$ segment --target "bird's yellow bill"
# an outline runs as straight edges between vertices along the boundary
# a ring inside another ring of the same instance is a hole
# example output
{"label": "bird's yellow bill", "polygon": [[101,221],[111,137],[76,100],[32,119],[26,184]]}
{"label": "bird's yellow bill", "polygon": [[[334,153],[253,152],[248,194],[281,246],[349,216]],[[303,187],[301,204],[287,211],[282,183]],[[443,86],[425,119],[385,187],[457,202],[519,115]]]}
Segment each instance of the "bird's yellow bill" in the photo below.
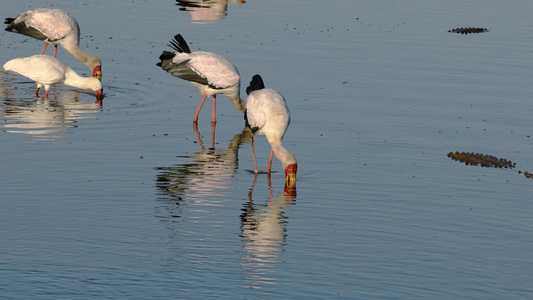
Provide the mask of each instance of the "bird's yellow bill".
{"label": "bird's yellow bill", "polygon": [[286,175],[286,179],[285,186],[289,188],[295,188],[296,186],[296,173],[289,173]]}
{"label": "bird's yellow bill", "polygon": [[99,66],[98,66],[93,70],[93,77],[95,77],[99,79],[100,81],[102,77],[101,67]]}

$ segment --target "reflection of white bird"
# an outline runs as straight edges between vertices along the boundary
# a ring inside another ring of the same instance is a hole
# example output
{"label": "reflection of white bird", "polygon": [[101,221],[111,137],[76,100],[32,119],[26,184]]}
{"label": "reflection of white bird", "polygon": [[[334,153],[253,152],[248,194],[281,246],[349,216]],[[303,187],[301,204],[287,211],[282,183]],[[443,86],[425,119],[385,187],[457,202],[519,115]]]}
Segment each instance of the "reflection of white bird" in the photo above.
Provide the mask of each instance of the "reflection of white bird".
{"label": "reflection of white bird", "polygon": [[277,196],[273,198],[270,176],[268,178],[269,200],[264,204],[253,201],[252,196],[254,192],[257,176],[256,174],[251,188],[248,193],[249,203],[245,203],[243,211],[241,215],[241,235],[244,246],[243,250],[248,254],[244,256],[241,265],[250,275],[250,279],[256,288],[262,283],[270,283],[277,278],[269,276],[269,274],[275,274],[277,270],[276,268],[284,248],[287,231],[288,218],[284,214],[286,208],[296,204],[296,191],[289,191],[285,190]]}
{"label": "reflection of white bird", "polygon": [[249,129],[245,128],[242,132],[235,135],[226,149],[216,149],[212,148],[207,150],[203,147],[201,136],[197,131],[201,151],[192,153],[190,157],[191,161],[185,164],[174,165],[170,167],[158,168],[162,172],[158,177],[158,187],[173,198],[186,197],[196,198],[194,203],[199,204],[214,205],[213,197],[216,196],[224,195],[225,191],[230,191],[233,183],[232,179],[238,167],[238,151],[241,145],[247,142],[251,133]]}
{"label": "reflection of white bird", "polygon": [[194,116],[193,121],[197,122],[199,113],[203,105],[206,98],[212,96],[213,98],[212,123],[216,123],[216,94],[223,94],[227,96],[235,107],[241,111],[244,109],[241,103],[239,94],[240,84],[240,76],[235,66],[219,55],[209,52],[201,51],[191,52],[186,42],[182,36],[178,33],[171,42],[171,47],[177,51],[173,53],[166,51],[158,58],[162,61],[157,65],[174,76],[188,81],[199,89],[204,96]]}
{"label": "reflection of white bird", "polygon": [[227,6],[227,0],[214,0],[209,1],[201,0],[185,0],[187,1],[178,0],[176,4],[185,7],[179,10],[188,11],[191,21],[196,23],[203,22],[213,22],[218,21],[222,19],[226,16]]}
{"label": "reflection of white bird", "polygon": [[[177,0],[175,4],[183,7],[179,9],[188,12],[191,20],[194,23],[202,23],[215,22],[223,19],[227,14],[228,4],[228,0]],[[230,0],[231,3],[236,4],[242,4],[246,2],[243,0]]]}
{"label": "reflection of white bird", "polygon": [[91,70],[94,77],[101,78],[101,62],[98,57],[82,52],[79,47],[79,27],[77,21],[69,14],[59,9],[36,8],[36,9],[27,11],[19,15],[15,18],[6,18],[5,23],[7,26],[6,31],[18,33],[37,39],[45,41],[45,44],[41,53],[43,55],[48,44],[55,45],[54,58],[57,54],[57,45],[60,44],[78,60],[88,66]]}
{"label": "reflection of white bird", "polygon": [[5,100],[2,115],[5,119],[0,126],[3,131],[15,133],[19,133],[31,135],[33,140],[51,140],[66,136],[58,134],[78,127],[77,120],[89,118],[96,118],[95,114],[101,112],[101,106],[95,103],[87,103],[78,101],[78,91],[74,90],[65,90],[52,100],[39,98],[35,101],[23,101],[20,96],[12,95],[9,100]]}
{"label": "reflection of white bird", "polygon": [[12,71],[36,81],[37,85],[36,95],[38,96],[39,89],[44,86],[46,93],[46,97],[48,97],[48,92],[51,85],[59,83],[82,89],[90,89],[96,92],[98,98],[102,98],[102,85],[99,79],[92,77],[81,77],[67,65],[55,58],[44,55],[35,55],[30,57],[13,59],[5,63],[3,67],[6,71]]}
{"label": "reflection of white bird", "polygon": [[245,116],[246,124],[252,131],[250,142],[252,147],[255,169],[255,173],[258,173],[257,165],[253,143],[253,134],[265,135],[272,148],[267,171],[270,175],[273,154],[275,153],[277,157],[281,162],[285,171],[286,177],[286,185],[290,187],[294,186],[296,181],[297,162],[294,156],[283,146],[282,141],[290,122],[290,114],[283,96],[273,89],[265,89],[263,81],[259,75],[255,75],[246,90],[248,97],[245,103]]}

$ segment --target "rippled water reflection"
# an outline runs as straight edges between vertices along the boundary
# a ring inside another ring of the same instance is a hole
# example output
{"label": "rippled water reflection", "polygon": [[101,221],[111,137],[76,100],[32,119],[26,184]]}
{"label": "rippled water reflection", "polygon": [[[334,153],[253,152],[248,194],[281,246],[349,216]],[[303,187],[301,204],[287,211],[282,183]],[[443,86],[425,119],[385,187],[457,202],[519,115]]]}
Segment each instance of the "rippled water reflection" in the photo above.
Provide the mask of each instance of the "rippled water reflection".
{"label": "rippled water reflection", "polygon": [[214,149],[215,131],[213,127],[210,140],[212,145],[208,148],[204,145],[201,135],[196,126],[193,126],[197,136],[197,140],[200,151],[191,153],[187,156],[182,157],[190,161],[185,164],[173,165],[169,167],[157,167],[160,172],[157,179],[157,185],[160,190],[172,200],[179,199],[187,199],[192,201],[197,205],[217,205],[209,201],[210,197],[217,196],[228,195],[233,188],[233,180],[234,174],[238,168],[238,152],[242,144],[249,142],[251,132],[247,127],[240,133],[235,135],[226,148],[220,149]]}
{"label": "rippled water reflection", "polygon": [[96,103],[89,103],[78,101],[79,93],[78,91],[65,90],[60,93],[55,93],[52,87],[52,95],[49,99],[38,97],[20,98],[14,94],[5,98],[3,108],[2,116],[4,120],[0,126],[3,131],[11,133],[18,133],[30,135],[32,140],[53,140],[65,137],[65,133],[74,128],[78,127],[77,123],[80,119],[93,118],[97,118],[97,114],[101,112],[102,108],[100,104]]}
{"label": "rippled water reflection", "polygon": [[241,235],[244,246],[243,249],[245,253],[242,257],[241,267],[247,276],[246,280],[249,284],[244,287],[259,288],[265,284],[274,284],[279,280],[276,275],[278,264],[282,263],[281,255],[284,250],[285,240],[287,233],[286,225],[290,220],[283,214],[287,210],[291,210],[296,203],[296,190],[285,190],[274,196],[271,184],[270,176],[268,176],[268,197],[254,195],[254,189],[257,182],[257,176],[256,174],[248,195],[249,201],[244,203],[241,216]]}
{"label": "rippled water reflection", "polygon": [[[249,142],[251,131],[247,128],[237,134],[228,142],[226,147],[218,145],[215,149],[213,130],[208,136],[209,146],[204,145],[203,138],[196,126],[192,126],[197,138],[197,144],[200,150],[178,158],[188,160],[186,164],[176,164],[169,167],[158,167],[157,186],[160,192],[156,216],[168,221],[167,229],[173,232],[171,240],[177,242],[194,236],[195,243],[202,244],[202,240],[211,238],[194,231],[196,226],[190,226],[186,223],[208,222],[217,227],[225,227],[232,222],[216,222],[209,215],[215,214],[227,204],[227,198],[235,191],[234,174],[239,168],[238,164],[239,150]],[[283,211],[291,210],[296,203],[296,189],[286,189],[278,193],[273,191],[271,177],[260,176],[259,184],[265,185],[257,191],[258,175],[249,173],[253,180],[247,194],[247,199],[244,203],[240,217],[240,235],[243,245],[240,265],[244,274],[246,274],[246,288],[260,288],[264,285],[275,284],[278,280],[275,275],[278,264],[282,263],[281,256],[285,243],[287,219]],[[250,150],[246,149],[246,155],[251,155]],[[196,260],[190,252],[191,260]]]}

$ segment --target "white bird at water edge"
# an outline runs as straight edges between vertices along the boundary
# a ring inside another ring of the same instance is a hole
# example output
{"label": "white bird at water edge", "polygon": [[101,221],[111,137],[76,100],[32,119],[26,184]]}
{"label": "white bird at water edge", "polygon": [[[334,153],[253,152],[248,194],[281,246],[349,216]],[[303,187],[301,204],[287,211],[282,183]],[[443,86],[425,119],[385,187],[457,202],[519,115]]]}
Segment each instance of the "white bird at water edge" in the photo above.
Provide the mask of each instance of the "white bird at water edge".
{"label": "white bird at water edge", "polygon": [[36,92],[37,98],[40,88],[44,86],[47,99],[50,86],[58,83],[67,85],[82,89],[89,89],[95,92],[99,101],[103,98],[102,89],[102,85],[99,79],[92,77],[84,77],[80,76],[67,65],[64,63],[53,57],[44,55],[35,55],[30,57],[13,59],[5,63],[2,67],[7,71],[12,71],[29,78],[37,83],[37,88]]}
{"label": "white bird at water edge", "polygon": [[197,122],[199,113],[207,97],[213,97],[212,119],[212,123],[216,124],[216,94],[223,94],[227,96],[238,110],[243,111],[244,109],[240,99],[240,76],[236,67],[224,58],[214,53],[203,51],[198,51],[192,52],[182,36],[178,33],[168,45],[177,52],[164,51],[159,58],[161,61],[156,65],[174,76],[188,81],[199,89],[200,93],[203,93],[203,98],[193,117],[193,122]]}
{"label": "white bird at water edge", "polygon": [[4,24],[7,24],[6,31],[17,33],[41,40],[45,42],[41,54],[44,54],[48,44],[55,45],[54,58],[57,54],[57,45],[61,45],[78,60],[86,65],[91,69],[93,76],[99,79],[102,77],[101,68],[102,63],[98,57],[82,52],[79,46],[80,33],[79,26],[75,18],[64,11],[59,9],[39,8],[27,11],[14,18],[6,18]]}
{"label": "white bird at water edge", "polygon": [[255,153],[253,135],[265,135],[272,148],[268,165],[267,173],[270,174],[273,154],[280,160],[285,171],[286,183],[286,187],[294,187],[296,182],[297,162],[293,154],[291,153],[283,146],[282,141],[286,131],[290,123],[290,114],[284,98],[281,94],[272,89],[266,89],[260,75],[254,75],[250,84],[246,90],[248,96],[245,102],[245,107],[244,116],[246,126],[250,128],[252,132],[250,139],[253,155],[255,168],[254,173],[258,173],[257,163]]}

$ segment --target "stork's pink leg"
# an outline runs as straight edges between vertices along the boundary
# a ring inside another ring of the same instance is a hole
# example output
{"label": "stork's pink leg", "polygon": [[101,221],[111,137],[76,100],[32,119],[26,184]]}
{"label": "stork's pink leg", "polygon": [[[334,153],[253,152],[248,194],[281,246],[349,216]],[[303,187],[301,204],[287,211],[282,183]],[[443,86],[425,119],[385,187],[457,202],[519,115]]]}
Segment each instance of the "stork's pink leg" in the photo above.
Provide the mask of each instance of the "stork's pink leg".
{"label": "stork's pink leg", "polygon": [[55,45],[54,50],[54,59],[57,55],[57,53],[58,45]]}
{"label": "stork's pink leg", "polygon": [[45,42],[44,46],[42,50],[41,55],[43,55],[48,45],[48,42]]}
{"label": "stork's pink leg", "polygon": [[45,93],[45,98],[48,99],[49,93],[49,92],[47,89]]}
{"label": "stork's pink leg", "polygon": [[211,148],[214,149],[215,147],[215,137],[216,123],[212,123],[212,129],[211,144]]}
{"label": "stork's pink leg", "polygon": [[207,94],[206,96],[205,94],[193,118],[193,122],[197,122],[199,113],[204,103],[206,98],[207,98]]}
{"label": "stork's pink leg", "polygon": [[212,121],[211,121],[214,125],[217,121],[216,120],[216,95],[213,95],[213,100],[212,117]]}
{"label": "stork's pink leg", "polygon": [[37,87],[36,92],[35,93],[37,97],[39,97],[39,93],[40,87]]}
{"label": "stork's pink leg", "polygon": [[267,174],[270,174],[271,172],[271,168],[273,157],[273,155],[274,151],[272,147],[270,157],[267,170]]}
{"label": "stork's pink leg", "polygon": [[250,142],[253,154],[254,164],[255,168],[254,172],[255,174],[259,173],[257,166],[255,151],[254,146],[253,132],[250,137]]}

